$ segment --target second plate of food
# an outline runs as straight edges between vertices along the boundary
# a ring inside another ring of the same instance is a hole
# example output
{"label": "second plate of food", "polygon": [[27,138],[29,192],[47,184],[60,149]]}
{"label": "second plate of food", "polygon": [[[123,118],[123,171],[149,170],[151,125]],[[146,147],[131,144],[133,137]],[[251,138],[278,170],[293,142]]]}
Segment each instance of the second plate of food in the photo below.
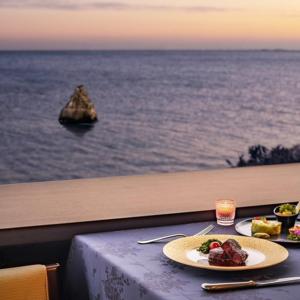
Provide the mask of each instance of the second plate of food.
{"label": "second plate of food", "polygon": [[[223,271],[236,271],[257,269],[269,267],[280,263],[287,259],[288,255],[288,251],[280,245],[267,240],[250,237],[231,235],[205,235],[203,236],[194,236],[178,239],[170,242],[164,246],[163,253],[170,259],[182,264],[198,268]],[[208,254],[204,254],[199,250],[200,246],[207,242],[209,240],[217,240],[221,242],[221,247],[210,250]],[[232,265],[237,263],[240,265]],[[227,264],[225,266],[221,264]]]}
{"label": "second plate of food", "polygon": [[[251,225],[252,227],[252,222],[253,218],[248,218],[236,224],[235,227],[236,231],[242,235],[250,237],[252,236]],[[287,232],[283,232],[278,235],[271,235],[269,239],[267,239],[274,242],[287,243],[300,243],[300,241],[296,241],[286,238],[288,237],[288,233]],[[277,217],[273,216],[266,216],[266,219],[271,221],[275,221]],[[296,225],[300,225],[300,223],[296,221]]]}

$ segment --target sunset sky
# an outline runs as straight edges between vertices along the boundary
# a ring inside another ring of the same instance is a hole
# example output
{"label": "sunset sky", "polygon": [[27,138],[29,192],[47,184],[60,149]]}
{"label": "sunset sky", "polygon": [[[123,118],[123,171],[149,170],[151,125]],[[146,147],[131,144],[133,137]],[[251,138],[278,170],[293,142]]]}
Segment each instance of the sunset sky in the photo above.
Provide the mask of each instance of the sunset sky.
{"label": "sunset sky", "polygon": [[93,0],[0,0],[0,49],[147,49],[238,49],[271,48],[300,49],[300,0],[290,0],[286,1],[278,0],[119,0],[113,1]]}

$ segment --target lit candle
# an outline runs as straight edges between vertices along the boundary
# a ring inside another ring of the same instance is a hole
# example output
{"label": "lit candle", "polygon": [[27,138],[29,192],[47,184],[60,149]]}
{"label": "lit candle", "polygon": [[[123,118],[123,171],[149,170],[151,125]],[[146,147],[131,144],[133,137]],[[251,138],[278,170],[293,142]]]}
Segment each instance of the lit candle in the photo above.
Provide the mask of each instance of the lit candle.
{"label": "lit candle", "polygon": [[222,199],[216,201],[216,213],[217,223],[221,225],[231,225],[234,223],[235,213],[235,209],[236,209],[234,200]]}

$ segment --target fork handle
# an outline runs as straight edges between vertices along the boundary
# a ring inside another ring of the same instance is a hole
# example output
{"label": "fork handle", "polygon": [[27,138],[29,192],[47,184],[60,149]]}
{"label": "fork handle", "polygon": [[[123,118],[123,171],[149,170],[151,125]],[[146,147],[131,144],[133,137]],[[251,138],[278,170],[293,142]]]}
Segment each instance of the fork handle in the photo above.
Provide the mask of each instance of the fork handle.
{"label": "fork handle", "polygon": [[186,237],[186,235],[184,234],[179,234],[181,233],[177,234],[168,235],[156,238],[148,240],[138,241],[139,244],[146,244],[156,242],[161,240],[170,238],[175,237]]}

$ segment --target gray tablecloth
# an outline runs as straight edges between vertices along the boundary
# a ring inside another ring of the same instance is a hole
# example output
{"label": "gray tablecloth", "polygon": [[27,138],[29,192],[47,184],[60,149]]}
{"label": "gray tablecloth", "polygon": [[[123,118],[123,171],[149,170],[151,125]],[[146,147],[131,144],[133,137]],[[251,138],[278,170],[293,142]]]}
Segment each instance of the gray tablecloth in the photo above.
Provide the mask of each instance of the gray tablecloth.
{"label": "gray tablecloth", "polygon": [[[215,299],[230,300],[234,299],[247,300],[252,299],[267,300],[281,299],[288,300],[300,299],[300,284],[223,292],[211,293],[202,290],[200,285],[204,282],[222,282],[227,281],[269,279],[279,277],[300,276],[300,250],[298,245],[286,245],[289,252],[289,259],[281,264],[267,269],[238,272],[221,272],[197,269],[181,265],[170,260],[163,255],[162,250],[165,243],[157,243],[146,245],[139,245],[135,241],[167,234],[178,233],[194,234],[213,222],[203,222],[181,225],[160,227],[83,235],[76,236],[73,240],[67,264],[66,281],[66,292],[68,299],[115,300],[133,300],[137,299],[150,300],[184,300]],[[217,226],[211,233],[218,233],[231,234],[235,233],[234,227],[225,227]]]}

